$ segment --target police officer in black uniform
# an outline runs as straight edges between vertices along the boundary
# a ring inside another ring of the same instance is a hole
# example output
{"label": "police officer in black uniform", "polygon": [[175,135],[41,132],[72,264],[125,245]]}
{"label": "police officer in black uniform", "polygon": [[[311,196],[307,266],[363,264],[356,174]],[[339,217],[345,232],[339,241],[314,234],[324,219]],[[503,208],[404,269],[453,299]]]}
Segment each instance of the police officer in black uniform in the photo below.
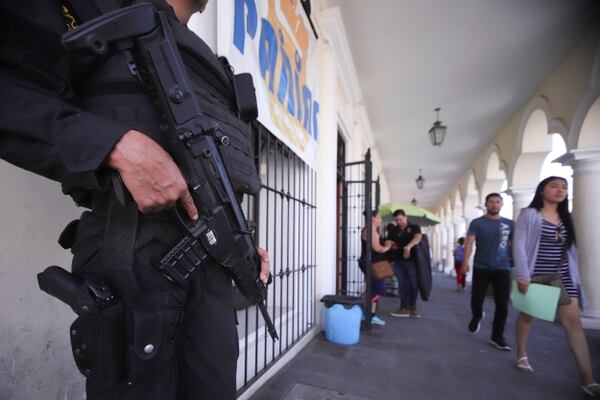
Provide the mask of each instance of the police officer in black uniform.
{"label": "police officer in black uniform", "polygon": [[[112,323],[114,315],[98,320],[83,318],[71,333],[89,345],[72,349],[78,366],[86,376],[87,399],[234,399],[236,395],[235,375],[238,350],[231,280],[225,269],[215,264],[207,264],[193,275],[191,284],[184,288],[174,285],[155,268],[156,260],[165,255],[183,235],[168,212],[178,201],[190,218],[197,219],[198,212],[181,173],[169,154],[163,149],[165,141],[153,104],[132,72],[126,56],[119,52],[102,57],[66,52],[61,43],[61,34],[98,15],[101,7],[88,0],[8,0],[0,3],[0,157],[20,167],[60,182],[64,193],[71,195],[79,205],[90,208],[64,231],[60,242],[73,252],[72,274],[81,277],[101,277],[115,293],[121,308],[115,312],[117,323]],[[208,0],[150,0],[156,9],[166,14],[202,108],[208,118],[221,123],[232,143],[221,151],[234,188],[238,194],[256,194],[260,188],[249,139],[249,126],[237,117],[234,87],[229,70],[185,24],[194,12],[204,10]],[[117,171],[139,211],[113,226],[116,216],[122,211],[114,200],[113,184]],[[266,283],[268,275],[268,253],[259,249],[262,261],[260,278]],[[119,254],[130,251],[131,263],[122,263]],[[127,249],[127,237],[132,239]]]}

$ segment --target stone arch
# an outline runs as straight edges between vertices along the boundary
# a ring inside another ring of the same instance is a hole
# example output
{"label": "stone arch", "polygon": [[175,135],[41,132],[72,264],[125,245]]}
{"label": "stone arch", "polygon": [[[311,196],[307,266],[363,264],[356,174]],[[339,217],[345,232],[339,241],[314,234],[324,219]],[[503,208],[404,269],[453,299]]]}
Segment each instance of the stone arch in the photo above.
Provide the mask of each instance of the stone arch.
{"label": "stone arch", "polygon": [[445,220],[446,226],[450,226],[452,222],[453,215],[452,202],[450,197],[448,197],[443,207],[444,209],[444,213],[446,217]]}
{"label": "stone arch", "polygon": [[462,199],[460,187],[457,187],[455,191],[454,198],[453,216],[452,220],[454,231],[454,235],[452,239],[453,246],[456,241],[459,237],[464,235],[466,228],[464,213],[464,203]]}
{"label": "stone arch", "polygon": [[[511,187],[526,187],[535,186],[539,180],[539,174],[542,165],[548,154],[552,148],[552,143],[551,138],[548,134],[551,127],[551,111],[547,100],[542,95],[533,100],[526,108],[520,124],[516,151],[512,170],[508,180]],[[563,130],[557,133],[565,134],[564,128],[564,124],[560,123],[555,120],[553,129]]]}
{"label": "stone arch", "polygon": [[492,151],[489,153],[487,162],[485,166],[485,179],[482,185],[480,203],[481,205],[480,210],[482,213],[484,209],[483,204],[486,196],[490,193],[501,193],[504,200],[504,205],[501,212],[502,215],[508,218],[513,218],[513,200],[511,195],[507,191],[508,187],[507,172],[507,166],[505,162],[501,160],[499,147],[495,143],[492,147]]}
{"label": "stone arch", "polygon": [[567,150],[596,148],[600,147],[600,141],[598,135],[600,124],[600,45],[597,49],[591,79],[590,86],[580,102],[576,110],[568,137],[567,144]]}
{"label": "stone arch", "polygon": [[[570,198],[573,199],[573,168],[567,163],[562,161],[569,158],[567,145],[562,136],[557,134],[552,134],[551,136],[553,145],[552,152],[549,153],[544,162],[540,171],[540,180],[550,176],[559,176],[565,178],[568,183],[568,193]],[[572,201],[569,205],[572,207]]]}
{"label": "stone arch", "polygon": [[501,160],[498,146],[494,145],[491,152],[489,154],[485,167],[484,181],[481,187],[481,193],[480,203],[483,203],[483,199],[488,193],[495,192],[501,192],[503,185],[507,178],[506,170],[507,170],[505,162]]}
{"label": "stone arch", "polygon": [[480,193],[475,178],[475,171],[471,169],[467,181],[464,199],[463,211],[463,215],[467,223],[480,215],[480,209],[478,208],[480,205]]}
{"label": "stone arch", "polygon": [[586,114],[579,131],[578,140],[576,148],[579,149],[583,149],[600,148],[600,93]]}
{"label": "stone arch", "polygon": [[453,196],[453,200],[452,205],[453,203],[451,218],[453,222],[457,221],[458,219],[463,217],[463,203],[461,195],[460,187],[457,187]]}
{"label": "stone arch", "polygon": [[[552,150],[545,159],[540,172],[540,180],[546,178],[547,176],[554,175],[561,176],[568,179],[572,176],[572,168],[567,165],[561,165],[561,161],[568,150],[567,145],[562,136],[557,134],[551,134],[552,146]],[[554,162],[558,159],[558,162]]]}
{"label": "stone arch", "polygon": [[558,134],[564,139],[568,137],[565,125],[561,120],[553,117],[547,98],[540,96],[529,103],[525,110],[519,127],[517,147],[513,160],[512,168],[508,177],[509,181],[509,192],[514,199],[513,218],[516,218],[520,209],[527,206],[539,181],[544,164],[552,150],[553,144],[552,134]]}

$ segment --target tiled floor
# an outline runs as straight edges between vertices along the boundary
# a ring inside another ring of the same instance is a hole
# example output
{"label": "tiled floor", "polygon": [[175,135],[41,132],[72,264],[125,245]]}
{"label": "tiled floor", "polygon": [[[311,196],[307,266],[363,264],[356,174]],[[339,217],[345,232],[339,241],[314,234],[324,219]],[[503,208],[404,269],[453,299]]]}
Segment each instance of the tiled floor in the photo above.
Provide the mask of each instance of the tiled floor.
{"label": "tiled floor", "polygon": [[[422,319],[394,318],[387,314],[398,306],[398,300],[390,297],[382,299],[382,316],[388,323],[383,327],[375,326],[371,332],[361,332],[360,342],[352,346],[342,346],[325,341],[324,335],[319,335],[281,371],[271,379],[253,396],[252,400],[307,400],[328,399],[361,400],[392,399],[505,400],[558,400],[581,399],[578,375],[561,326],[543,321],[536,321],[531,331],[529,346],[529,358],[535,370],[534,375],[521,372],[515,368],[515,351],[505,352],[497,350],[488,343],[494,311],[493,298],[486,298],[484,308],[488,317],[483,321],[481,331],[473,336],[466,327],[470,317],[469,304],[470,292],[456,292],[453,279],[437,273],[434,277],[434,288],[430,301],[419,304],[423,315]],[[596,377],[600,380],[600,331],[586,331]],[[511,308],[505,334],[510,345],[514,345],[514,321],[517,313]]]}

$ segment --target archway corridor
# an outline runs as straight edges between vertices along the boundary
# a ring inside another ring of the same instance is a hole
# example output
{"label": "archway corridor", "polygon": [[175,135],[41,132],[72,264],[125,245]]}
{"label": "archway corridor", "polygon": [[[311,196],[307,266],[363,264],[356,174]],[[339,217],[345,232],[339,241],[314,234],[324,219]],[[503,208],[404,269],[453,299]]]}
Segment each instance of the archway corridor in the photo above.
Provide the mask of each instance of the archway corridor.
{"label": "archway corridor", "polygon": [[[385,399],[430,400],[474,400],[478,399],[497,400],[558,400],[581,399],[580,384],[574,361],[568,348],[562,327],[558,324],[536,320],[532,328],[528,344],[530,361],[535,369],[533,374],[521,372],[515,366],[515,350],[514,325],[516,313],[511,306],[504,336],[513,348],[510,352],[499,351],[488,343],[494,311],[493,298],[487,297],[483,306],[487,315],[477,335],[466,330],[470,315],[470,291],[456,292],[454,279],[447,275],[435,272],[433,294],[428,302],[419,301],[422,319],[392,318],[388,313],[397,307],[398,299],[391,297],[383,297],[381,316],[388,323],[384,326],[375,326],[371,332],[361,331],[359,344],[344,346],[327,342],[322,334],[317,335],[297,356],[250,398],[254,400],[321,399],[368,400]],[[586,330],[595,375],[600,377],[600,330]]]}

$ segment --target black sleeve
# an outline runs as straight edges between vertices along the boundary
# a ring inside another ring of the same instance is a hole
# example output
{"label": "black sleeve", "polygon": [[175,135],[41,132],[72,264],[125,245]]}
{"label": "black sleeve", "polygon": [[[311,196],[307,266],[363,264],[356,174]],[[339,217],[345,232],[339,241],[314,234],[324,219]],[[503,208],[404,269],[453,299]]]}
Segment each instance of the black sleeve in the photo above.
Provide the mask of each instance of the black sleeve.
{"label": "black sleeve", "polygon": [[421,229],[419,225],[414,225],[412,226],[413,238],[414,236],[414,235],[418,234],[422,234],[422,233]]}
{"label": "black sleeve", "polygon": [[128,129],[115,122],[84,111],[61,100],[52,93],[36,85],[23,73],[0,63],[0,158],[23,168],[55,180],[62,181],[65,174],[73,174],[97,171],[114,145]]}
{"label": "black sleeve", "polygon": [[[76,82],[90,65],[74,63],[75,56],[65,54],[60,43],[60,38],[65,29],[57,15],[58,8],[41,1],[13,3],[14,7],[8,8],[11,16],[0,8],[3,15],[0,22],[18,20],[20,28],[5,32],[0,39],[0,158],[18,166],[46,177],[63,182],[67,180],[82,180],[82,186],[88,186],[88,177],[93,181],[104,160],[114,145],[129,128],[118,123],[83,110],[74,105]],[[58,65],[69,65],[73,67],[60,69],[61,73],[55,72]],[[32,12],[29,6],[39,12]]]}

